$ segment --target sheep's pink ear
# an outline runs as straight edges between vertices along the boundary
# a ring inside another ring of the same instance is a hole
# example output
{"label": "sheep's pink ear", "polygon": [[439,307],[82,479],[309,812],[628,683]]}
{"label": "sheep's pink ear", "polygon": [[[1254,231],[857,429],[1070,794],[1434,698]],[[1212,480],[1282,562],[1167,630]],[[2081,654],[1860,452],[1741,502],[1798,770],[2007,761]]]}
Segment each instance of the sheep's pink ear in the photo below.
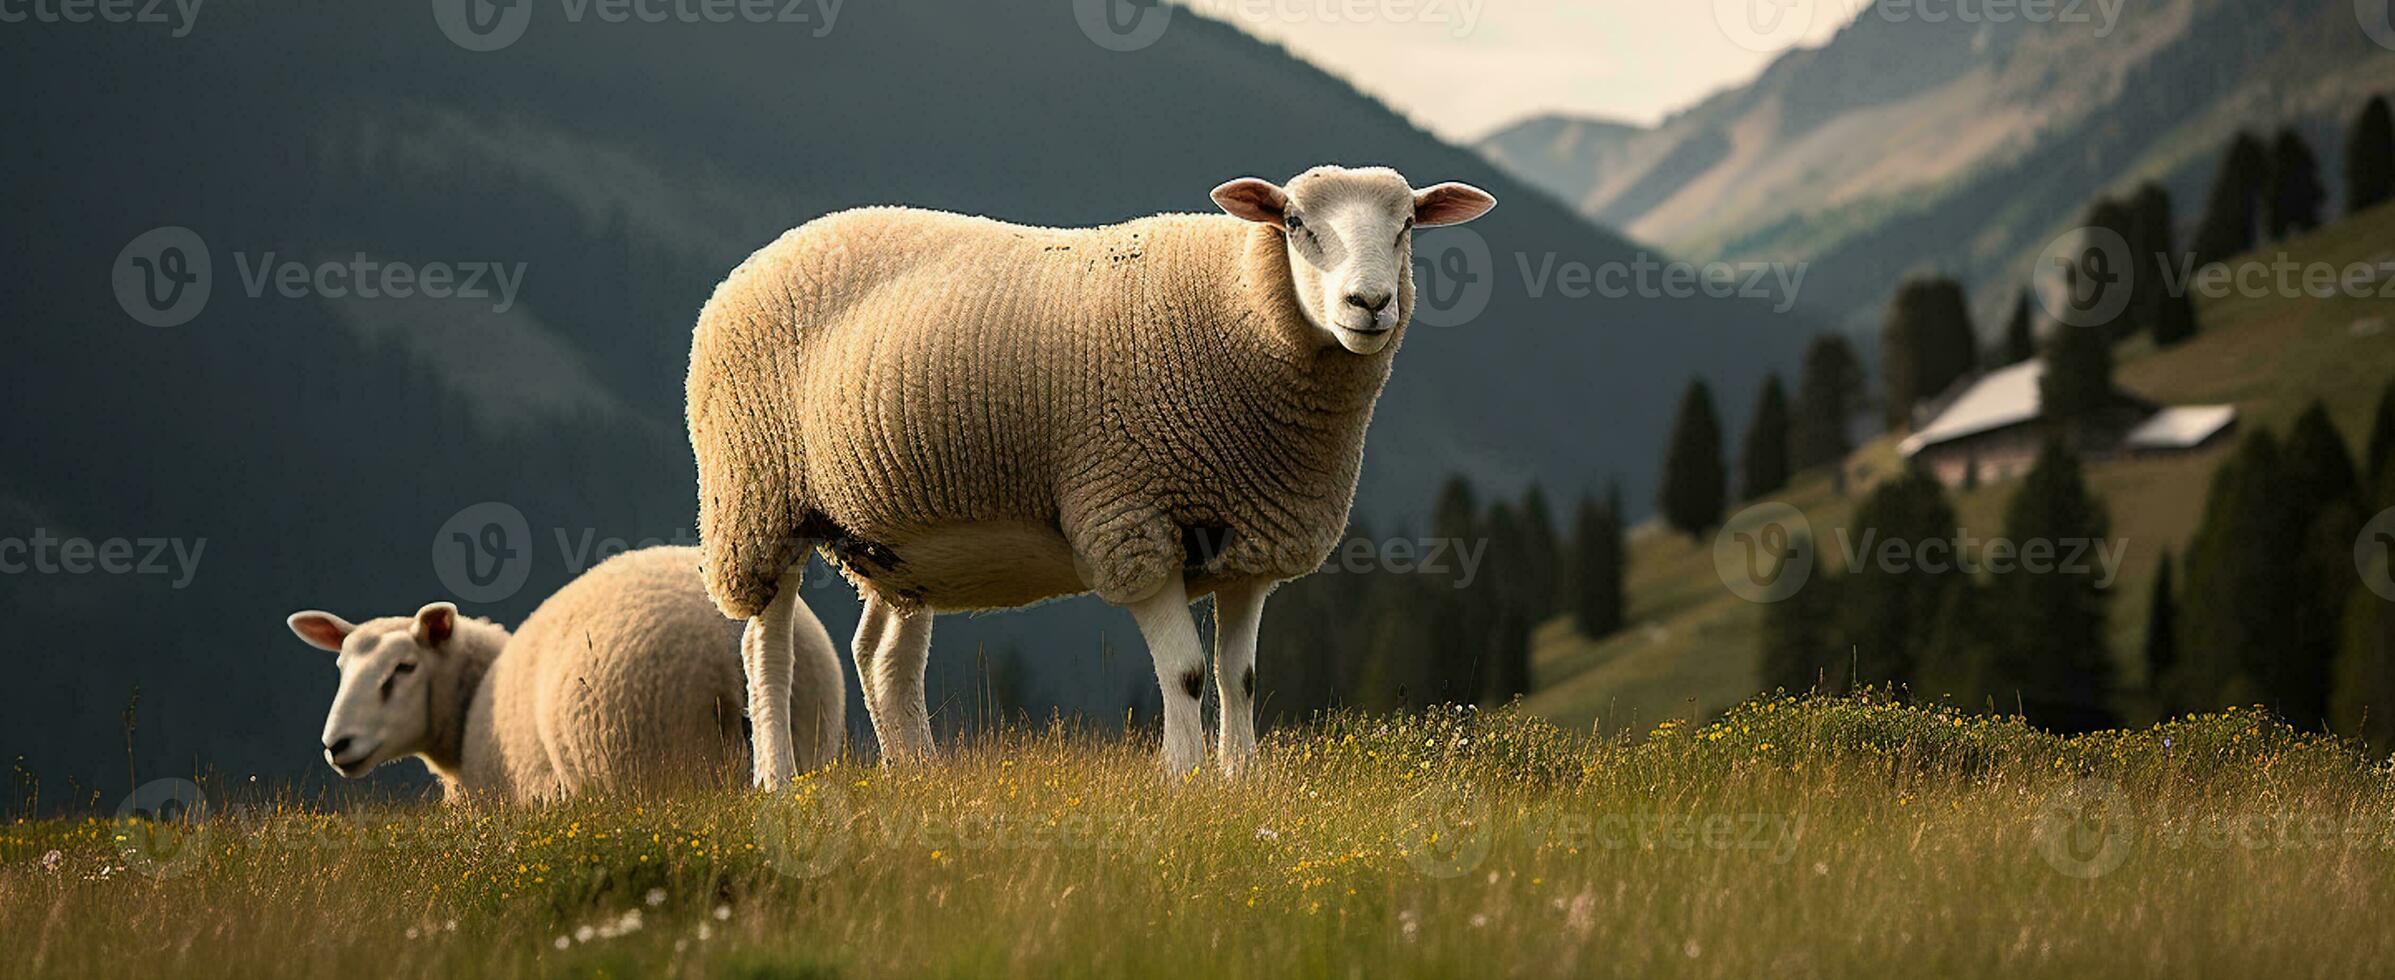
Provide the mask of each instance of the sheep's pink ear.
{"label": "sheep's pink ear", "polygon": [[1211,198],[1224,212],[1244,220],[1282,227],[1288,201],[1287,196],[1283,189],[1269,181],[1258,178],[1244,177],[1221,184],[1211,192]]}
{"label": "sheep's pink ear", "polygon": [[1425,227],[1458,224],[1475,219],[1493,208],[1496,203],[1493,196],[1471,185],[1455,182],[1445,182],[1416,192],[1414,196],[1415,225]]}
{"label": "sheep's pink ear", "polygon": [[339,652],[343,641],[355,628],[352,624],[330,613],[311,610],[292,614],[287,620],[287,624],[294,634],[312,646],[330,652]]}
{"label": "sheep's pink ear", "polygon": [[437,647],[443,644],[454,634],[458,612],[454,604],[444,601],[427,604],[416,614],[411,630],[411,636],[418,645],[426,647]]}

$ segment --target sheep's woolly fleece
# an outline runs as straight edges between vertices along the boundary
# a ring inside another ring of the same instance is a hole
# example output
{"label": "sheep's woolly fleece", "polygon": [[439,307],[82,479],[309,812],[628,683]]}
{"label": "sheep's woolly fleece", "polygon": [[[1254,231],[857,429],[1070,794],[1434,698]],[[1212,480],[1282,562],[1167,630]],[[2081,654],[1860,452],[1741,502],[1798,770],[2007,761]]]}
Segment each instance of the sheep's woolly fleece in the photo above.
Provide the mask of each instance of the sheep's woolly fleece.
{"label": "sheep's woolly fleece", "polygon": [[[734,784],[749,765],[743,717],[747,697],[739,653],[740,626],[718,614],[700,584],[696,548],[639,549],[602,562],[546,599],[513,635],[488,621],[460,619],[431,680],[432,744],[421,754],[445,783],[448,799],[544,800],[583,792]],[[836,753],[844,737],[844,684],[833,645],[819,621],[800,603],[794,615],[796,737],[802,760],[810,769]],[[414,620],[400,616],[363,624],[358,631],[408,630]]]}
{"label": "sheep's woolly fleece", "polygon": [[[1194,597],[1230,580],[1295,578],[1317,569],[1343,532],[1361,461],[1363,435],[1397,345],[1363,356],[1340,350],[1309,324],[1293,296],[1283,236],[1274,228],[1221,215],[1163,215],[1095,229],[1048,229],[910,208],[870,208],[829,215],[787,233],[751,256],[716,289],[696,327],[688,385],[689,423],[700,476],[700,522],[707,587],[726,616],[752,618],[771,600],[781,570],[818,544],[860,584],[904,607],[1005,608],[1092,590],[1114,603],[1135,599],[1182,572]],[[1410,281],[1399,297],[1401,324],[1412,303]]]}

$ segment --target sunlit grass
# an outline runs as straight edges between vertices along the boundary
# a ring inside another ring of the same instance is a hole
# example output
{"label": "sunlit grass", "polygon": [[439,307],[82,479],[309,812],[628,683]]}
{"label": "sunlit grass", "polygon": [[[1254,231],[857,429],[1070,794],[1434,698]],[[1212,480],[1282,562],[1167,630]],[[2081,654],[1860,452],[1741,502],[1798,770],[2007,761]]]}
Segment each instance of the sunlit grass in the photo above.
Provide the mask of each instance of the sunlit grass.
{"label": "sunlit grass", "polygon": [[1053,730],[987,735],[913,768],[834,767],[780,794],[584,800],[537,810],[389,806],[332,814],[290,804],[216,808],[195,827],[97,819],[23,822],[0,829],[0,939],[14,975],[147,976],[571,974],[629,976],[1206,975],[1971,974],[2156,971],[2350,974],[2375,969],[2395,952],[2376,902],[2395,882],[2395,798],[2387,773],[2337,744],[2242,710],[2067,741],[2003,720],[1861,699],[1800,701],[1750,701],[1702,728],[1672,721],[1634,737],[1591,741],[1512,713],[1443,709],[1407,716],[1342,715],[1268,739],[1258,769],[1235,781],[1204,774],[1163,786],[1146,743]]}

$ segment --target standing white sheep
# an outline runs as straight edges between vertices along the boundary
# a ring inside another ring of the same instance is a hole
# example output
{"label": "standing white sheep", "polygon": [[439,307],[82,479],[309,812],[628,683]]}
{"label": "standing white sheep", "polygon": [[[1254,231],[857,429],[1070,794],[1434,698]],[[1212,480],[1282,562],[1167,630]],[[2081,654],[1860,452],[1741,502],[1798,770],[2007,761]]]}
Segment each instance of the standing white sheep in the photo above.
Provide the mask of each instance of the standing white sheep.
{"label": "standing white sheep", "polygon": [[[698,464],[705,584],[724,614],[750,622],[743,648],[759,732],[773,731],[785,708],[788,651],[773,642],[795,605],[804,550],[820,546],[861,587],[867,608],[852,649],[885,758],[931,750],[922,681],[933,611],[1015,607],[1088,590],[1132,611],[1165,693],[1163,762],[1170,774],[1191,771],[1205,754],[1198,709],[1205,663],[1189,603],[1216,595],[1221,763],[1234,771],[1253,753],[1253,658],[1262,605],[1273,585],[1317,569],[1346,527],[1369,417],[1412,307],[1411,229],[1472,220],[1495,204],[1486,192],[1452,182],[1417,191],[1393,170],[1315,167],[1282,187],[1251,177],[1217,186],[1211,197],[1228,215],[1163,215],[1096,229],[1044,229],[912,208],[869,208],[830,215],[794,229],[752,255],[720,284],[697,320],[687,387],[689,429]],[[760,736],[755,781],[778,786],[796,770],[791,746]]]}
{"label": "standing white sheep", "polygon": [[[743,736],[744,690],[736,627],[718,614],[699,583],[697,549],[660,547],[629,552],[604,561],[545,600],[514,634],[486,620],[462,618],[450,602],[432,602],[412,617],[380,617],[355,626],[327,612],[306,611],[288,617],[291,630],[313,646],[339,654],[340,684],[322,733],[326,761],[344,777],[358,778],[387,761],[411,755],[422,758],[444,784],[446,799],[547,800],[586,790],[671,789],[705,785],[739,772],[749,751]],[[803,605],[792,605],[784,642],[794,647],[799,692],[797,730],[785,727],[774,740],[787,747],[796,735],[808,767],[831,760],[842,744],[845,693],[835,651],[824,628]]]}

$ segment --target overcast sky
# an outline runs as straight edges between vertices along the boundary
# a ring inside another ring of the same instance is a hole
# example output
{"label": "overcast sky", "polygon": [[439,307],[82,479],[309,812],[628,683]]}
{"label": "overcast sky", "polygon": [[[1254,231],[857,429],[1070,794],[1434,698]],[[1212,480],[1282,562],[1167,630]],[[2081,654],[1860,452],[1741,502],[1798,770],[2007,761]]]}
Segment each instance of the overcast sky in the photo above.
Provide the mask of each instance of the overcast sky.
{"label": "overcast sky", "polygon": [[1211,17],[1229,20],[1335,72],[1450,141],[1469,141],[1530,114],[1556,110],[1648,124],[1717,90],[1748,81],[1787,45],[1818,45],[1850,18],[1858,0],[1176,0]]}

